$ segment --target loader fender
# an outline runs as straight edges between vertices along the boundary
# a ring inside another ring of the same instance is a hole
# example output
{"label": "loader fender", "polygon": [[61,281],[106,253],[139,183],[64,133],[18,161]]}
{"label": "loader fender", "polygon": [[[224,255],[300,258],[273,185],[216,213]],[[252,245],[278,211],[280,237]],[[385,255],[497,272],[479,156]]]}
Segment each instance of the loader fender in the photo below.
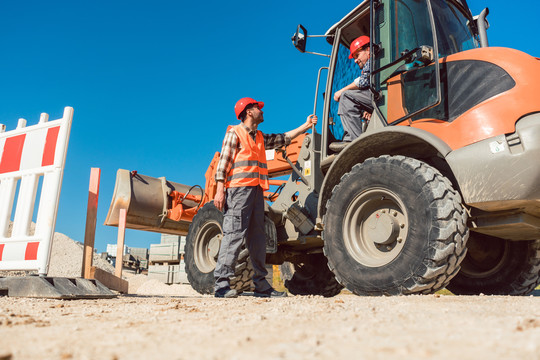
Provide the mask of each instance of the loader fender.
{"label": "loader fender", "polygon": [[496,136],[486,139],[453,151],[447,158],[449,164],[453,170],[461,188],[464,201],[468,204],[486,211],[498,211],[519,208],[535,208],[533,215],[538,216],[540,212],[538,204],[540,197],[540,189],[538,185],[540,178],[540,168],[537,164],[540,153],[540,112],[528,115],[517,121],[515,132]]}
{"label": "loader fender", "polygon": [[362,162],[371,157],[377,157],[383,155],[401,155],[419,159],[437,157],[444,159],[452,150],[449,145],[435,135],[424,130],[403,126],[384,127],[384,128],[371,132],[365,133],[355,140],[341,152],[332,163],[324,178],[321,188],[318,205],[319,224],[326,210],[326,203],[329,199],[332,193],[333,188],[339,183],[342,176],[350,171],[354,165]]}

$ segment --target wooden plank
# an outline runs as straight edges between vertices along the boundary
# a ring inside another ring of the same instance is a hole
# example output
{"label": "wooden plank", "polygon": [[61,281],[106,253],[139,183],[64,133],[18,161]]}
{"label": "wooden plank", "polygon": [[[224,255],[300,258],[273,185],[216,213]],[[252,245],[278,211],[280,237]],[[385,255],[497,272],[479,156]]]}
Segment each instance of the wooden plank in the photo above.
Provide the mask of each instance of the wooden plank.
{"label": "wooden plank", "polygon": [[94,247],[97,213],[100,178],[100,168],[92,168],[90,175],[89,193],[88,198],[87,213],[85,233],[82,267],[81,274],[83,278],[88,279],[90,278],[94,248]]}
{"label": "wooden plank", "polygon": [[122,275],[123,255],[124,243],[125,239],[126,219],[127,215],[126,213],[126,209],[120,209],[119,214],[118,234],[117,247],[117,251],[115,269],[115,276],[121,279]]}
{"label": "wooden plank", "polygon": [[128,291],[129,283],[125,280],[118,277],[112,274],[92,265],[90,274],[91,278],[99,281],[108,288],[125,294],[129,292]]}

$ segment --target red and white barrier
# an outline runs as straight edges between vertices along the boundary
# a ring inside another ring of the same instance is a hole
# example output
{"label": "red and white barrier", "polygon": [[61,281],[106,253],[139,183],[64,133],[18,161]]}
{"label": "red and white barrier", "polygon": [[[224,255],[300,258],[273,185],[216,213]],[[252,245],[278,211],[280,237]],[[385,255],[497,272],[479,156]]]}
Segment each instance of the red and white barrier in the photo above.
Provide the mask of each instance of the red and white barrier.
{"label": "red and white barrier", "polygon": [[[26,127],[26,120],[20,118],[17,128],[5,133],[5,126],[0,123],[0,270],[37,270],[40,275],[47,275],[50,252],[55,225],[61,186],[73,113],[73,108],[65,107],[63,118],[48,122],[48,114],[42,113],[38,124]],[[41,175],[43,179],[36,222],[35,232],[31,235],[30,229],[39,182]],[[12,234],[8,238],[8,228],[11,218],[19,180],[20,183],[13,220]]]}

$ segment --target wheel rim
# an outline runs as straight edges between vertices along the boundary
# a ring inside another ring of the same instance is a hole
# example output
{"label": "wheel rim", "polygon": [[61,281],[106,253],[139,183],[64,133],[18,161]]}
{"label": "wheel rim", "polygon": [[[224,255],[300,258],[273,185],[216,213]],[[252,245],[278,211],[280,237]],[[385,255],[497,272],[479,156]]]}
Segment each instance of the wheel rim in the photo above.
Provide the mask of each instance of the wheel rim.
{"label": "wheel rim", "polygon": [[352,200],[346,210],[343,225],[343,240],[350,255],[361,264],[368,267],[379,267],[387,264],[394,260],[402,250],[407,240],[408,225],[406,208],[397,195],[387,189],[379,188],[373,188],[361,193]]}
{"label": "wheel rim", "polygon": [[505,265],[509,256],[509,243],[503,239],[486,237],[476,235],[470,237],[467,245],[468,249],[467,255],[461,265],[461,273],[470,278],[478,278],[480,279],[488,277],[500,271]]}
{"label": "wheel rim", "polygon": [[204,273],[208,273],[214,271],[216,264],[222,237],[222,231],[220,225],[216,222],[207,222],[200,229],[195,240],[194,253],[194,260],[199,270]]}

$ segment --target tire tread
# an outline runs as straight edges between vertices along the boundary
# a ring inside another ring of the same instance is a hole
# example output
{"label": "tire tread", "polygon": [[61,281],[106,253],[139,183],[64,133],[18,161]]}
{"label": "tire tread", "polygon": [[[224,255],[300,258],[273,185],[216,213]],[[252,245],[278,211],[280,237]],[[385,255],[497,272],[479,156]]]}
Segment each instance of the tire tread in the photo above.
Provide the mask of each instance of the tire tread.
{"label": "tire tread", "polygon": [[[424,271],[411,277],[402,284],[390,289],[367,293],[361,290],[350,288],[345,278],[336,273],[336,280],[358,295],[390,295],[413,294],[429,294],[444,288],[459,271],[461,262],[467,253],[466,243],[469,233],[467,225],[467,213],[462,203],[460,194],[453,188],[451,182],[433,167],[421,161],[400,155],[396,156],[385,155],[375,158],[368,158],[362,163],[354,165],[350,172],[343,175],[339,183],[333,188],[331,196],[326,205],[326,212],[322,221],[326,225],[328,215],[333,207],[338,206],[336,202],[336,195],[350,178],[358,175],[363,168],[375,166],[383,168],[390,164],[397,164],[402,168],[414,172],[415,178],[411,180],[420,183],[424,191],[434,194],[430,208],[435,209],[436,219],[432,219],[443,226],[430,232],[428,256],[423,260],[423,267]],[[336,265],[330,257],[328,263],[329,268],[335,272]],[[325,241],[324,250],[325,254],[329,254],[328,243]],[[325,233],[323,230],[323,241]]]}

